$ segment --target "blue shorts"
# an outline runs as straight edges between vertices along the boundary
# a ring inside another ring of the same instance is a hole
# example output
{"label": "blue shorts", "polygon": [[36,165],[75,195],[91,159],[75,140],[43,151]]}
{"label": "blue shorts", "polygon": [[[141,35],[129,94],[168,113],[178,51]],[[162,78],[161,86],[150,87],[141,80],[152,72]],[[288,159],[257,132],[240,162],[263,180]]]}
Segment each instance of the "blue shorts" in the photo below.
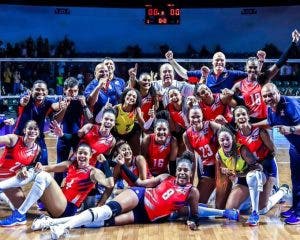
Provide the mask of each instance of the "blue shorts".
{"label": "blue shorts", "polygon": [[134,223],[149,223],[150,221],[148,217],[147,213],[144,206],[144,196],[146,188],[142,187],[131,187],[130,189],[135,192],[135,193],[137,196],[139,201],[137,206],[133,209],[134,219]]}
{"label": "blue shorts", "polygon": [[247,180],[246,182],[246,177],[239,177],[237,183],[238,184],[248,187]]}
{"label": "blue shorts", "polygon": [[60,217],[61,219],[61,217],[65,217],[74,216],[76,213],[78,209],[78,207],[74,204],[71,202],[67,202],[67,205],[64,212]]}
{"label": "blue shorts", "polygon": [[263,171],[268,179],[268,177],[272,177],[276,178],[277,176],[277,168],[276,159],[275,161],[274,157],[267,157],[267,158],[260,162],[259,162],[263,167]]}
{"label": "blue shorts", "polygon": [[215,165],[203,165],[202,173],[202,175],[200,170],[198,167],[198,176],[204,177],[215,178]]}

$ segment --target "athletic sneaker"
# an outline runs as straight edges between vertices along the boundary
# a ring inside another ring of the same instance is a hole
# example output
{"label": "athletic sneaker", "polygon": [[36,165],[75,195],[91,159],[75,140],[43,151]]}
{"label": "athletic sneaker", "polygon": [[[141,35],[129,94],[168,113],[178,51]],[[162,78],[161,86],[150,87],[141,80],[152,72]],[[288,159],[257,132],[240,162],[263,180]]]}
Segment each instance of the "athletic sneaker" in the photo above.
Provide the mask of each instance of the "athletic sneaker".
{"label": "athletic sneaker", "polygon": [[298,216],[294,214],[291,215],[291,216],[285,219],[285,223],[287,224],[294,225],[300,224],[300,216]]}
{"label": "athletic sneaker", "polygon": [[285,193],[285,194],[281,199],[279,203],[290,202],[292,202],[292,192],[289,186],[290,185],[284,184],[283,183],[279,189],[283,190]]}
{"label": "athletic sneaker", "polygon": [[226,209],[223,214],[223,217],[227,218],[229,220],[238,221],[239,219],[239,210],[235,209]]}
{"label": "athletic sneaker", "polygon": [[249,225],[250,226],[257,226],[259,222],[259,216],[256,211],[253,211],[249,217],[247,221],[247,222]]}
{"label": "athletic sneaker", "polygon": [[281,217],[286,218],[288,218],[292,216],[295,212],[295,209],[294,211],[293,207],[292,207],[286,211],[282,212],[281,213]]}
{"label": "athletic sneaker", "polygon": [[52,224],[53,226],[53,219],[51,217],[44,215],[42,215],[38,218],[34,219],[33,223],[32,224],[31,229],[35,231],[38,230],[44,230],[48,229]]}
{"label": "athletic sneaker", "polygon": [[11,215],[7,217],[4,219],[0,220],[0,226],[9,227],[9,226],[22,225],[26,224],[27,220],[26,218],[26,214],[22,214],[17,211],[19,210],[14,210]]}
{"label": "athletic sneaker", "polygon": [[68,229],[65,228],[63,224],[60,224],[56,225],[50,226],[51,235],[51,239],[58,239],[63,236],[68,236],[69,234],[69,233]]}

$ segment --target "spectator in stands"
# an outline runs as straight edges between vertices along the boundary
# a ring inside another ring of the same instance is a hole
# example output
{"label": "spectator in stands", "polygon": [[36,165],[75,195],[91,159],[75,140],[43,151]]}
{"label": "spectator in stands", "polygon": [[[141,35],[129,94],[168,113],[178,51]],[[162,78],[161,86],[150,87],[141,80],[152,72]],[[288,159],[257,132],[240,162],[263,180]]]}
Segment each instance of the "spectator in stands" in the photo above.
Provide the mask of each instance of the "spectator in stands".
{"label": "spectator in stands", "polygon": [[11,70],[9,66],[7,66],[3,74],[3,82],[4,90],[5,94],[7,94],[11,93],[12,75],[12,74]]}
{"label": "spectator in stands", "polygon": [[19,70],[15,70],[13,74],[13,93],[12,91],[13,95],[15,95],[20,94],[22,90],[21,77],[20,71]]}

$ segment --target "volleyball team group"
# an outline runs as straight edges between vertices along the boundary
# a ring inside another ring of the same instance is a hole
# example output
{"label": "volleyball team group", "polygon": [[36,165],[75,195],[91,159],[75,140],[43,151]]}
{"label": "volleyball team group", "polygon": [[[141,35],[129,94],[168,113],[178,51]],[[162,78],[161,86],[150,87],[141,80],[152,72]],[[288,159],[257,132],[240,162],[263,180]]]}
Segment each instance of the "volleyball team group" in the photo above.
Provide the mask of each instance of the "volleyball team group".
{"label": "volleyball team group", "polygon": [[[265,214],[291,191],[293,198],[291,208],[281,213],[285,223],[295,225],[300,223],[300,101],[296,98],[281,95],[276,86],[271,81],[289,58],[299,52],[299,32],[295,29],[291,35],[291,42],[275,64],[265,67],[266,52],[259,50],[256,57],[250,57],[246,62],[245,71],[227,70],[225,55],[221,52],[214,53],[212,61],[212,71],[205,65],[199,70],[188,71],[176,61],[171,50],[165,54],[168,63],[160,65],[159,76],[153,73],[140,73],[137,64],[128,71],[129,77],[127,82],[115,76],[115,65],[112,59],[106,58],[95,67],[95,78],[85,87],[83,95],[79,95],[79,81],[71,76],[64,81],[64,94],[55,101],[47,97],[48,91],[46,82],[37,79],[31,89],[20,97],[14,133],[0,136],[0,144],[5,145],[0,161],[0,199],[12,209],[12,215],[0,218],[0,226],[5,227],[26,224],[26,212],[37,203],[48,212],[34,220],[31,227],[33,231],[50,229],[52,238],[57,239],[64,236],[71,229],[79,227],[98,227],[115,226],[133,223],[144,223],[168,221],[184,221],[191,230],[198,229],[201,218],[216,217],[238,221],[240,211],[248,211],[247,225],[258,226],[260,215]],[[292,190],[285,184],[280,187],[276,158],[276,148],[269,134],[268,127],[284,135],[290,144],[289,150]],[[48,154],[43,131],[46,117],[51,117],[51,131],[57,138],[57,164],[48,164]],[[12,120],[4,120],[0,125],[14,124]],[[173,78],[176,72],[184,81],[178,81]],[[207,205],[213,198],[215,208]],[[26,185],[31,187],[25,194],[23,190]]]}

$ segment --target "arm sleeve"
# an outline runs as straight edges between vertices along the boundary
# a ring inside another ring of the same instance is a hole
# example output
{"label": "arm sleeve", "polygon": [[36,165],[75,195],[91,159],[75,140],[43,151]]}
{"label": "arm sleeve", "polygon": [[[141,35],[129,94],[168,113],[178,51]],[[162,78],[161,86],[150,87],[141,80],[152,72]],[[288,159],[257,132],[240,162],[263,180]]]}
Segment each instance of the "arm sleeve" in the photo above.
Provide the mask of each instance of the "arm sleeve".
{"label": "arm sleeve", "polygon": [[123,170],[126,175],[130,180],[131,181],[134,183],[138,180],[138,178],[133,172],[129,170],[127,166],[124,164],[122,166],[121,164],[121,169]]}

